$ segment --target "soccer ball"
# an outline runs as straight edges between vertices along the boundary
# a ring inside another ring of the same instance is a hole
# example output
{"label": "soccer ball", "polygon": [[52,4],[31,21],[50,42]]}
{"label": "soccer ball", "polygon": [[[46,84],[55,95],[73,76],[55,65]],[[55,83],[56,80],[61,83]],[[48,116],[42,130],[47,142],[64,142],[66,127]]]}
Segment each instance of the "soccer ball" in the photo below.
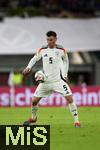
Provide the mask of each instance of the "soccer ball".
{"label": "soccer ball", "polygon": [[39,70],[41,71],[37,71],[35,74],[35,80],[40,83],[43,83],[44,82],[46,77],[44,73],[42,72],[44,71]]}

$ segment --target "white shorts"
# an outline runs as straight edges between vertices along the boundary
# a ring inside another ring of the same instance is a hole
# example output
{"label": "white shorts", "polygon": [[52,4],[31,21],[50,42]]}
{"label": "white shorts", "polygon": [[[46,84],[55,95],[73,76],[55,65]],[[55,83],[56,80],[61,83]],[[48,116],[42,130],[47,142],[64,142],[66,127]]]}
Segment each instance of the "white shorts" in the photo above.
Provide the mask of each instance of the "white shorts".
{"label": "white shorts", "polygon": [[63,95],[63,96],[67,96],[72,95],[71,89],[70,88],[67,83],[62,80],[58,81],[60,82],[50,83],[40,83],[37,88],[34,94],[35,97],[47,97],[53,93],[53,92],[57,92]]}

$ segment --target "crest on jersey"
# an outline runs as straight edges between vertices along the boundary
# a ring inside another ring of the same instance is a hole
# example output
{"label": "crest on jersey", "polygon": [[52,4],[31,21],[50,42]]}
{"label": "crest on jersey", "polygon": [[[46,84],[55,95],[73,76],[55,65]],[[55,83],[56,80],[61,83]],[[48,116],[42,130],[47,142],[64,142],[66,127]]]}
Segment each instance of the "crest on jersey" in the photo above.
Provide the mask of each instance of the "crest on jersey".
{"label": "crest on jersey", "polygon": [[55,52],[56,56],[59,56],[59,52],[57,51]]}
{"label": "crest on jersey", "polygon": [[44,57],[48,57],[47,53],[46,55],[45,53]]}

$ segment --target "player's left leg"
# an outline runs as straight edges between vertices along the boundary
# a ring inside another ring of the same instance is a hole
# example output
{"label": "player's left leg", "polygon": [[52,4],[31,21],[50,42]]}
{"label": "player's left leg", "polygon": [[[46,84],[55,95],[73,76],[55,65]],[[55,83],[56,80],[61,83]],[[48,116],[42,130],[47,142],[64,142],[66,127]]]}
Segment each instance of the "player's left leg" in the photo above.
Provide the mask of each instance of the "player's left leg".
{"label": "player's left leg", "polygon": [[72,93],[70,88],[67,83],[62,80],[59,81],[59,82],[55,84],[54,82],[53,86],[53,90],[60,93],[64,96],[67,101],[71,112],[74,120],[74,123],[75,127],[80,127],[80,123],[78,117],[77,107],[73,100],[72,95]]}
{"label": "player's left leg", "polygon": [[73,100],[72,95],[67,95],[69,96],[65,96],[65,98],[67,101],[69,105],[70,113],[71,111],[74,121],[75,128],[76,127],[80,127],[80,122],[79,121],[78,114],[77,107]]}

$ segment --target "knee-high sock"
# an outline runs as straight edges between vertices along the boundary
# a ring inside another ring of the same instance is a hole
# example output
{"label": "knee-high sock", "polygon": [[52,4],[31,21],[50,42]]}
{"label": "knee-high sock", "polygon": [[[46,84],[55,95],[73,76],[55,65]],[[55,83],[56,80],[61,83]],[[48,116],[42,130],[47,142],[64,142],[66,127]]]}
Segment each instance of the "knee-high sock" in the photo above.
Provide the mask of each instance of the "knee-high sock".
{"label": "knee-high sock", "polygon": [[32,106],[32,119],[36,119],[37,115],[37,108],[38,110],[37,106]]}
{"label": "knee-high sock", "polygon": [[78,116],[77,107],[75,103],[73,102],[69,104],[69,107],[73,117],[74,121],[75,122],[79,122]]}

